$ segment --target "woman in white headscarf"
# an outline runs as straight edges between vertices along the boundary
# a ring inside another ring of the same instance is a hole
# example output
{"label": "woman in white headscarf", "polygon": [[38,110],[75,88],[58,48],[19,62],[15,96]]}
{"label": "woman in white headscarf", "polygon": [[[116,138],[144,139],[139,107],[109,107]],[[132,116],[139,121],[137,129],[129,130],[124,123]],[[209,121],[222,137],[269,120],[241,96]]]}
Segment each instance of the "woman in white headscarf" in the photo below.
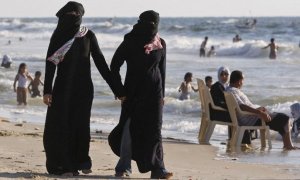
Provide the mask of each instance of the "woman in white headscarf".
{"label": "woman in white headscarf", "polygon": [[292,130],[292,135],[295,139],[298,135],[300,130],[300,103],[295,103],[290,106],[292,116],[294,119]]}
{"label": "woman in white headscarf", "polygon": [[226,106],[225,98],[223,93],[225,90],[225,89],[229,84],[229,79],[230,71],[228,67],[225,67],[223,66],[218,69],[218,81],[212,85],[211,89],[210,91],[215,105],[219,106],[223,108],[227,109],[227,104]]}
{"label": "woman in white headscarf", "polygon": [[6,68],[10,68],[11,64],[12,64],[12,60],[10,56],[5,54],[3,57],[2,61],[1,66]]}

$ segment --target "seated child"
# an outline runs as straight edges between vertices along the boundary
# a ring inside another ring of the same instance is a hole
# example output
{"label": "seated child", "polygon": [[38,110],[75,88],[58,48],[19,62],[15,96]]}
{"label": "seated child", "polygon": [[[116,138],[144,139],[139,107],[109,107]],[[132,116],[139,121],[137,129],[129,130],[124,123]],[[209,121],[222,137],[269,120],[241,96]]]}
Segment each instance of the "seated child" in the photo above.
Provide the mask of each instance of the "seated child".
{"label": "seated child", "polygon": [[206,86],[210,89],[211,89],[212,83],[212,77],[210,76],[206,76],[205,79]]}
{"label": "seated child", "polygon": [[184,81],[182,82],[180,87],[178,91],[182,93],[181,94],[179,98],[181,100],[191,99],[190,98],[190,94],[192,90],[197,93],[198,89],[196,89],[192,86],[191,81],[192,83],[192,74],[191,72],[187,72],[184,77]]}
{"label": "seated child", "polygon": [[40,96],[41,98],[41,95],[38,86],[39,88],[40,83],[42,86],[43,84],[41,80],[40,81],[41,73],[40,71],[36,71],[35,73],[35,77],[34,78],[30,83],[28,87],[29,92],[33,98],[37,96]]}

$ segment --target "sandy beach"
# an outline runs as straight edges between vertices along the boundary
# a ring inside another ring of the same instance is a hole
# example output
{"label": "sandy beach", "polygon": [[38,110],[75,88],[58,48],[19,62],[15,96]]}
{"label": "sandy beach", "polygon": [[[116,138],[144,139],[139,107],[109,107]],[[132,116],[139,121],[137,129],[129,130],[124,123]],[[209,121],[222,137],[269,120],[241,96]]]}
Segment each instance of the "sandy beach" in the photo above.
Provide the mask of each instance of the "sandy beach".
{"label": "sandy beach", "polygon": [[[235,162],[234,159],[230,161],[226,160],[216,160],[216,148],[209,145],[205,145],[191,144],[177,140],[169,140],[167,138],[164,142],[165,159],[166,167],[175,174],[172,179],[253,179],[300,179],[300,173],[297,167],[280,165],[254,164]],[[14,123],[5,118],[1,118],[0,125],[0,179],[66,179],[62,177],[48,175],[45,168],[45,158],[42,140],[43,130],[43,126],[38,124],[24,123]],[[107,134],[102,133],[93,133],[91,142],[90,155],[93,160],[93,173],[90,175],[81,175],[73,179],[117,179],[113,176],[114,172],[114,167],[118,159],[112,152],[107,142]],[[150,177],[150,173],[140,174],[137,169],[136,164],[132,161],[133,169],[132,179],[146,179]]]}

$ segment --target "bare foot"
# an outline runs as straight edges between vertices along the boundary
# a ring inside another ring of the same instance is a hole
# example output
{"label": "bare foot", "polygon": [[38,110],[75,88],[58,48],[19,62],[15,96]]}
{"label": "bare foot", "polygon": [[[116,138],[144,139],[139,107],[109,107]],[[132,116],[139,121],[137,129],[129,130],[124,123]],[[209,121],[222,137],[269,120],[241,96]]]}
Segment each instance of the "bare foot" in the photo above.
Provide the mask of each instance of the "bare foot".
{"label": "bare foot", "polygon": [[300,148],[295,146],[292,146],[288,147],[283,147],[284,150],[299,150]]}
{"label": "bare foot", "polygon": [[173,173],[171,172],[167,172],[164,177],[166,179],[170,179],[173,175]]}

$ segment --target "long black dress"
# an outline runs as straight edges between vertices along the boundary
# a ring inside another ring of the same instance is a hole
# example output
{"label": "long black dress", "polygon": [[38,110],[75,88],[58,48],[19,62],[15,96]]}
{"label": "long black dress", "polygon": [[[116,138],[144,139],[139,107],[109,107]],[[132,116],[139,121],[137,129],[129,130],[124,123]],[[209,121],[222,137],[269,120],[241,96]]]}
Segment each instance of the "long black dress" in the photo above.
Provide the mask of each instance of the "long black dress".
{"label": "long black dress", "polygon": [[[47,169],[50,174],[61,174],[67,172],[75,172],[78,170],[91,168],[91,160],[89,156],[90,128],[90,115],[93,97],[93,85],[91,77],[90,56],[91,54],[96,66],[99,71],[108,84],[111,84],[111,75],[103,55],[100,49],[96,38],[93,32],[89,30],[86,35],[80,38],[76,38],[73,44],[62,62],[57,65],[57,73],[53,88],[52,85],[56,67],[53,63],[47,60],[45,77],[44,94],[52,94],[52,104],[48,107],[47,111],[44,134],[44,146],[47,160],[46,165]],[[47,58],[53,53],[48,50]]]}
{"label": "long black dress", "polygon": [[[224,95],[225,88],[224,87],[218,80],[217,82],[213,84],[210,90],[211,95],[215,105],[218,106],[223,107],[221,108],[227,109],[227,107]],[[212,109],[210,106],[210,113],[211,119],[215,119],[226,122],[231,122],[231,119],[229,114],[227,111],[223,111]]]}
{"label": "long black dress", "polygon": [[[165,80],[166,56],[166,45],[163,39],[161,39],[162,49],[151,51],[150,54],[146,54],[144,47],[145,43],[130,33],[125,36],[124,40],[118,48],[112,60],[110,68],[114,78],[114,85],[117,91],[116,93],[118,97],[126,96],[127,100],[122,105],[122,109],[119,123],[109,135],[109,143],[114,153],[119,156],[123,127],[127,119],[131,118],[130,126],[130,130],[132,141],[132,159],[136,161],[140,172],[144,173],[151,170],[164,168],[162,140],[161,133],[163,106],[162,101],[164,96]],[[119,71],[121,66],[126,60],[127,66],[127,70],[124,85],[122,83]]]}

